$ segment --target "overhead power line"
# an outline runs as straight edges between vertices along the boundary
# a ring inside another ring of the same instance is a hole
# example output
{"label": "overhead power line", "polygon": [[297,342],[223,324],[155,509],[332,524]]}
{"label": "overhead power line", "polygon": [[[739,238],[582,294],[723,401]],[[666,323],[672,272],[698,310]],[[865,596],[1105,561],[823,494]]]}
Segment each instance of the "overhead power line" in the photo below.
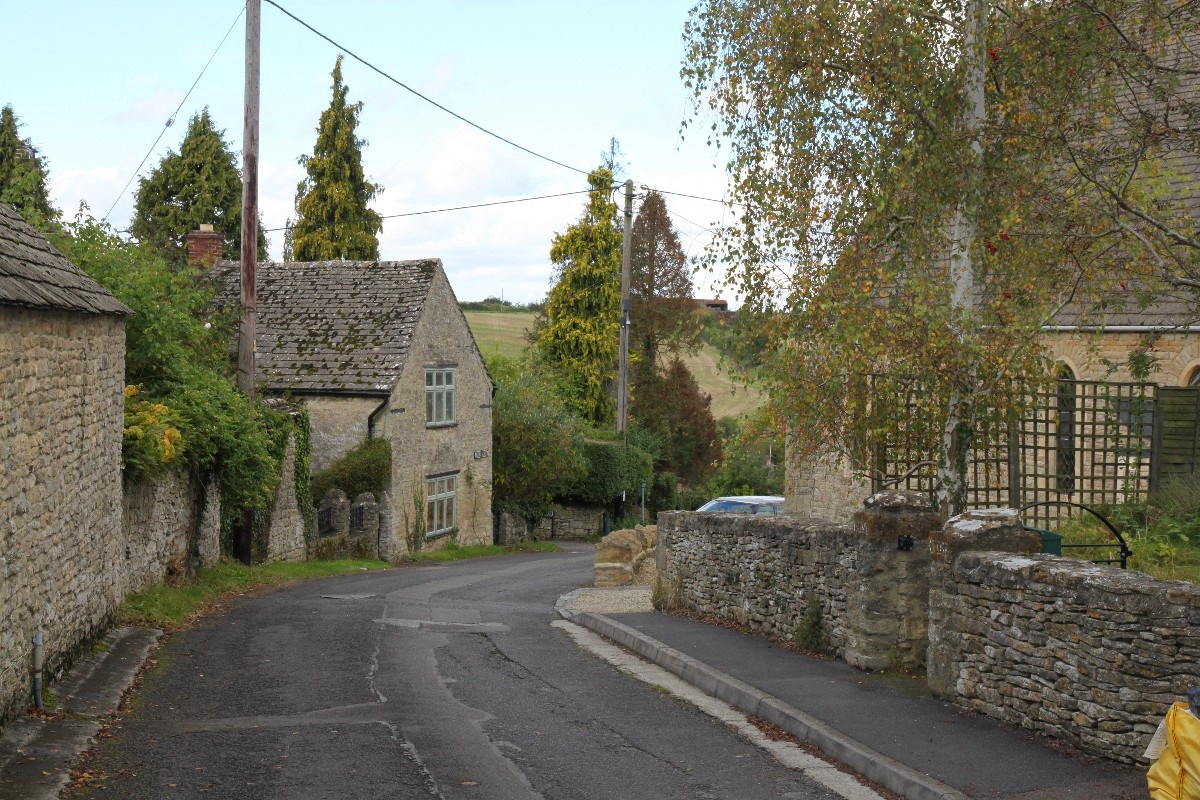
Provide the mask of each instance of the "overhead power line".
{"label": "overhead power line", "polygon": [[166,131],[173,125],[179,112],[198,83],[203,76],[241,17],[245,10],[245,6],[243,5],[218,45],[181,101],[166,123],[153,144],[102,219],[106,222],[117,204],[124,195],[133,181],[138,175],[148,159],[154,152]]}
{"label": "overhead power line", "polygon": [[[588,189],[561,193],[504,200],[466,205],[400,213],[380,216],[380,220],[408,217],[480,208],[549,199],[589,193],[594,190]],[[355,224],[372,221],[365,218],[351,220],[345,220],[321,223],[318,227]],[[276,232],[286,230],[286,226],[267,228],[263,232]]]}
{"label": "overhead power line", "polygon": [[661,194],[687,198],[722,204],[723,205],[730,205],[745,206],[746,204],[727,200],[711,198],[676,192],[660,189],[654,189]]}
{"label": "overhead power line", "polygon": [[523,146],[468,119],[409,86],[381,69],[295,15],[273,0],[264,0],[284,14],[365,66],[419,98],[461,121],[494,138],[537,158],[578,173],[588,175],[590,171],[577,168],[549,157]]}

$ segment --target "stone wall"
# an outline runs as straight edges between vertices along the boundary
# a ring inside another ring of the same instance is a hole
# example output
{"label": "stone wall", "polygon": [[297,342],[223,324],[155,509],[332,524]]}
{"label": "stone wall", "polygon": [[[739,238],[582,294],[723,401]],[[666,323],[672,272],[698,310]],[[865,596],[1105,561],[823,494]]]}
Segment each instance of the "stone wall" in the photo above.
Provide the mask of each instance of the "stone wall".
{"label": "stone wall", "polygon": [[1190,583],[1154,580],[1143,574],[1049,555],[970,552],[957,557],[934,592],[935,615],[930,637],[941,642],[940,674],[929,676],[944,687],[943,695],[957,706],[1069,742],[1084,752],[1128,763],[1138,763],[1151,735],[1171,703],[1185,698],[1187,689],[1200,683],[1200,588]]}
{"label": "stone wall", "polygon": [[[941,525],[936,515],[928,511],[919,495],[902,495],[895,504],[880,494],[849,526],[803,517],[779,517],[689,512],[660,513],[658,520],[658,569],[662,582],[687,608],[738,623],[763,634],[786,640],[793,640],[811,602],[816,604],[829,648],[852,664],[866,668],[921,667],[925,659],[931,534]],[[898,549],[899,536],[911,537],[911,549]]]}
{"label": "stone wall", "polygon": [[164,581],[169,575],[187,574],[196,566],[211,566],[219,557],[220,517],[220,499],[215,480],[202,480],[193,477],[187,468],[179,468],[147,480],[125,483],[122,506],[122,522],[124,534],[124,562],[121,570],[120,597]]}
{"label": "stone wall", "polygon": [[122,567],[125,559],[121,517],[121,443],[123,424],[124,320],[118,317],[0,307],[0,620],[0,719],[28,704],[31,690],[32,637],[39,628],[45,633],[46,668],[51,678],[64,667],[79,646],[106,626],[120,600]]}
{"label": "stone wall", "polygon": [[599,507],[591,506],[561,505],[556,504],[549,515],[538,522],[534,529],[533,538],[537,539],[578,540],[590,539],[604,534],[604,524],[605,510]]}
{"label": "stone wall", "polygon": [[873,496],[849,526],[795,516],[779,518],[685,512],[660,514],[657,560],[665,594],[684,606],[787,641],[797,634],[809,602],[816,602],[829,647],[849,663],[869,669],[925,667],[930,691],[957,706],[1070,743],[1084,753],[1128,763],[1136,763],[1166,709],[1200,681],[1200,588],[1190,583],[1154,580],[1142,574],[1041,553],[1040,535],[1024,529],[1016,510],[990,509],[967,512],[941,526],[920,495],[892,491]]}
{"label": "stone wall", "polygon": [[281,468],[280,480],[276,490],[265,546],[265,563],[284,562],[303,562],[306,558],[307,552],[304,517],[296,495],[295,467],[296,447],[294,434],[289,436]]}
{"label": "stone wall", "polygon": [[[456,493],[457,542],[463,545],[492,544],[492,382],[445,275],[439,270],[433,279],[402,370],[384,411],[376,417],[376,435],[388,437],[392,446],[392,471],[390,507],[386,510],[389,528],[380,534],[386,539],[380,549],[392,559],[401,558],[411,549],[437,549],[449,541],[448,535],[428,535],[425,531],[426,480],[433,476],[455,475]],[[455,422],[448,424],[427,424],[425,374],[426,367],[455,368]]]}
{"label": "stone wall", "polygon": [[312,545],[312,557],[319,560],[348,558],[369,559],[383,558],[389,555],[381,549],[387,545],[385,538],[380,536],[381,522],[387,522],[382,512],[385,505],[378,502],[372,493],[366,492],[359,494],[352,503],[340,489],[333,488],[329,490],[321,501],[317,514],[317,536]]}

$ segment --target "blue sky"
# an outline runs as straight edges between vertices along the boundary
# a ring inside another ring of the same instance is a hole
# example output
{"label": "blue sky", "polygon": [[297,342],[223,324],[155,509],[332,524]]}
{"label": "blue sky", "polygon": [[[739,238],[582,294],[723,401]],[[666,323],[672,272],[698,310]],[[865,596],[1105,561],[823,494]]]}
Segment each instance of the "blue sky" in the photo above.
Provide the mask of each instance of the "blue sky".
{"label": "blue sky", "polygon": [[[619,140],[631,179],[658,189],[721,199],[726,187],[721,158],[697,136],[681,140],[679,123],[691,114],[691,97],[679,76],[683,27],[693,0],[615,0],[611,2],[446,0],[418,2],[279,0],[289,11],[394,77],[469,119],[539,153],[583,170],[597,166],[613,135]],[[6,65],[0,104],[10,104],[49,164],[52,198],[69,216],[83,200],[97,217],[106,213],[232,23],[232,31],[140,174],[145,175],[169,148],[177,150],[189,116],[206,106],[239,155],[242,136],[244,21],[238,1],[93,3],[42,1],[6,6]],[[342,69],[352,99],[364,102],[359,134],[368,140],[363,162],[369,177],[386,188],[372,206],[385,215],[585,189],[584,176],[528,155],[471,128],[347,57]],[[577,219],[585,200],[580,196],[385,221],[380,253],[387,259],[441,257],[460,300],[500,294],[516,302],[542,299],[549,285],[551,237]],[[301,154],[311,152],[318,117],[330,100],[330,75],[338,50],[264,2],[262,8],[262,49],[260,206],[266,227],[280,227],[291,213]],[[684,248],[696,255],[724,211],[719,204],[667,196]],[[129,223],[136,182],[115,206],[109,221],[121,229]],[[697,278],[697,295],[714,295],[710,277]],[[270,233],[272,258],[280,257],[282,233]]]}

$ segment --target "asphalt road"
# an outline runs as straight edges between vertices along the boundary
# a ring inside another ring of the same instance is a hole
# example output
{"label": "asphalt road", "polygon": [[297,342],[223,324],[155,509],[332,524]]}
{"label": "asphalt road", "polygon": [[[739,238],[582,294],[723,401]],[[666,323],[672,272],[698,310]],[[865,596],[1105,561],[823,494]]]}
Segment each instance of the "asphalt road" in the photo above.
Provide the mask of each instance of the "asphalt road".
{"label": "asphalt road", "polygon": [[244,600],[165,642],[132,703],[132,710],[101,744],[86,766],[101,779],[74,797],[160,800],[164,798],[338,798],[460,798],[573,800],[835,798],[828,790],[781,764],[693,706],[623,673],[579,647],[552,624],[554,602],[564,592],[590,583],[592,549],[576,546],[567,552],[482,559],[311,581]]}

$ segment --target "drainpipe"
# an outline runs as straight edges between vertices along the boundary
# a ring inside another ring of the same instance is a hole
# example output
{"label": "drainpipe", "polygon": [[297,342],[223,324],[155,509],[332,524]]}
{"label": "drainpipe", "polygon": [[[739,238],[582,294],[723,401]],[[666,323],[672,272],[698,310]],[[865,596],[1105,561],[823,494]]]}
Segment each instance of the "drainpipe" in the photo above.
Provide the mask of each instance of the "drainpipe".
{"label": "drainpipe", "polygon": [[375,428],[377,415],[381,412],[388,406],[390,398],[386,398],[368,415],[368,439],[375,439]]}
{"label": "drainpipe", "polygon": [[40,711],[44,710],[43,693],[43,646],[44,642],[42,630],[37,630],[33,638],[33,689],[36,708]]}

